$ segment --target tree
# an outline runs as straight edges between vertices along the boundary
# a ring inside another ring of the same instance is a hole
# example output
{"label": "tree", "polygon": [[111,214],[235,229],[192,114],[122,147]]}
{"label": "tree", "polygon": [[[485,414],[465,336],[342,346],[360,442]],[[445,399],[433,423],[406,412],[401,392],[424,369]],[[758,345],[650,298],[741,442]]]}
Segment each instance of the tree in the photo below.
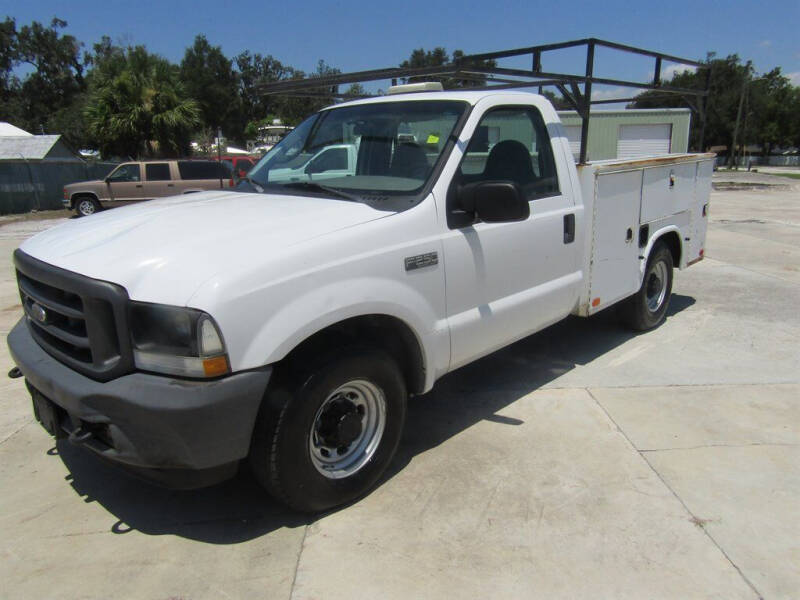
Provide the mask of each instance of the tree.
{"label": "tree", "polygon": [[542,90],[541,95],[548,99],[553,105],[556,110],[576,110],[562,95],[557,95],[553,92],[549,90]]}
{"label": "tree", "polygon": [[797,121],[797,115],[800,110],[800,102],[798,98],[799,89],[792,86],[788,77],[783,76],[779,67],[776,68],[754,80],[749,81],[745,91],[745,104],[742,140],[743,144],[756,143],[760,145],[765,156],[775,147],[785,147],[798,144],[800,136]]}
{"label": "tree", "polygon": [[[271,114],[275,112],[279,103],[276,97],[262,94],[259,90],[259,84],[277,81],[291,77],[295,70],[286,66],[270,55],[264,56],[258,53],[252,54],[248,51],[244,51],[235,57],[234,61],[238,71],[238,91],[241,104],[241,115],[247,124],[254,123],[265,119]],[[246,130],[247,137],[251,137]]]}
{"label": "tree", "polygon": [[237,92],[238,77],[233,68],[232,61],[223,54],[220,46],[212,46],[204,35],[197,35],[192,46],[187,49],[180,65],[180,80],[187,94],[196,101],[200,108],[202,124],[215,130],[222,128],[225,135],[232,139],[241,140],[243,136],[243,129],[246,122],[239,113],[241,106]]}
{"label": "tree", "polygon": [[96,65],[92,75],[89,98],[85,112],[89,131],[104,156],[179,156],[189,152],[190,133],[201,124],[201,108],[195,100],[188,98],[179,80],[177,67],[157,55],[148,53],[143,46],[130,47],[125,50],[102,43],[96,50]]}
{"label": "tree", "polygon": [[[277,100],[277,112],[286,124],[296,125],[310,115],[335,102],[335,97],[338,93],[338,85],[310,90],[317,95],[297,97],[289,96],[280,96]],[[341,70],[330,66],[321,58],[318,62],[316,71],[308,75],[308,79],[319,78],[339,74]],[[302,79],[306,77],[305,72],[296,70],[291,73],[291,79]]]}
{"label": "tree", "polygon": [[[465,54],[460,50],[455,50],[451,58],[445,48],[437,47],[428,52],[423,48],[413,50],[409,58],[399,65],[403,68],[416,68],[437,67],[452,64],[457,64],[460,68],[468,70],[470,66],[474,68],[491,68],[496,66],[496,60],[483,60],[477,61],[465,59]],[[487,75],[476,73],[467,78],[454,78],[450,76],[414,76],[402,78],[403,83],[410,83],[426,81],[440,81],[445,89],[453,89],[485,86]]]}
{"label": "tree", "polygon": [[[737,136],[737,144],[758,143],[766,154],[774,145],[797,145],[800,140],[800,127],[797,116],[800,111],[800,93],[777,68],[757,78],[750,62],[743,63],[736,53],[721,60],[709,52],[702,68],[697,71],[687,71],[676,73],[668,83],[672,86],[700,90],[704,89],[707,69],[711,70],[710,88],[707,103],[707,117],[704,140],[704,147],[721,146],[733,147],[737,120],[740,126]],[[687,105],[680,95],[659,96],[659,91],[655,90],[641,93],[629,107],[638,108],[679,107]],[[700,149],[701,120],[696,115],[692,122],[690,144],[691,148]],[[737,119],[740,104],[744,107],[741,117]]]}
{"label": "tree", "polygon": [[350,99],[354,99],[362,97],[367,95],[366,91],[363,86],[359,83],[352,83],[344,93],[344,97]]}
{"label": "tree", "polygon": [[[62,132],[58,125],[65,114],[80,115],[86,84],[84,73],[91,59],[83,51],[83,45],[72,36],[62,34],[60,30],[67,26],[67,22],[55,17],[48,28],[35,21],[17,30],[15,21],[7,17],[0,25],[0,95],[3,99],[0,117],[13,121],[19,126],[34,133],[51,132],[64,133],[68,140],[78,146],[84,139],[81,124]],[[22,65],[27,65],[32,69],[21,82],[14,74],[14,69]]]}
{"label": "tree", "polygon": [[16,25],[15,21],[7,16],[4,21],[0,23],[0,93],[7,93],[13,86],[14,77],[12,71],[17,62],[17,57],[16,42],[17,38]]}

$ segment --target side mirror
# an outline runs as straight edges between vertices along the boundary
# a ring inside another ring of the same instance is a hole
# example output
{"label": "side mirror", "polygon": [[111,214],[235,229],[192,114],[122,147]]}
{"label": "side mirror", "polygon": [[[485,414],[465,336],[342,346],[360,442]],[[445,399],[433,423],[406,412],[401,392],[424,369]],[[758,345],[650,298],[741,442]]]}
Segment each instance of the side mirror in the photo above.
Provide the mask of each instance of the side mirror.
{"label": "side mirror", "polygon": [[111,178],[108,176],[107,175],[104,179],[105,184],[106,183],[110,183],[111,182]]}
{"label": "side mirror", "polygon": [[515,183],[507,181],[488,181],[468,184],[460,187],[458,191],[458,204],[464,211],[473,213],[485,223],[522,221],[530,217],[530,207],[520,187]]}

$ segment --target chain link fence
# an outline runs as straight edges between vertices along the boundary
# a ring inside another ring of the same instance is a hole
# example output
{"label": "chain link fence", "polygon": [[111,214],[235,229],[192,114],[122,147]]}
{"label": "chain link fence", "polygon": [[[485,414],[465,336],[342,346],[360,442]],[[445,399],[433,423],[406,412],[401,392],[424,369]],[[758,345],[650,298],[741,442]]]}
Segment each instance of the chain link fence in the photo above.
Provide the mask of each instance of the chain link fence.
{"label": "chain link fence", "polygon": [[[748,155],[737,157],[735,161],[739,167],[756,166],[795,167],[800,167],[800,155],[773,155],[765,157],[760,155]],[[716,167],[725,167],[728,163],[728,156],[717,156],[715,160]]]}

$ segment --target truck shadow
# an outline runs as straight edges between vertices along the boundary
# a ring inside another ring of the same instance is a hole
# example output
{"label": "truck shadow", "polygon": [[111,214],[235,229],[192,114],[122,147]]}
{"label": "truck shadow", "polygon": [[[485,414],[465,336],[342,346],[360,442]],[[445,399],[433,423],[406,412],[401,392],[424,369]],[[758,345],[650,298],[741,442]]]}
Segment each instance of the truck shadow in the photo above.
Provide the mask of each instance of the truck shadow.
{"label": "truck shadow", "polygon": [[[515,425],[514,420],[495,414],[510,404],[578,366],[586,364],[638,335],[620,326],[612,309],[588,319],[569,318],[450,374],[440,380],[432,392],[409,401],[405,433],[396,457],[382,480],[381,485],[398,473],[418,454],[440,445],[483,419]],[[232,480],[203,490],[183,491],[167,490],[145,483],[98,459],[88,452],[61,441],[56,450],[70,473],[66,478],[85,502],[98,502],[117,520],[109,527],[113,533],[122,534],[135,530],[150,535],[175,535],[212,544],[234,544],[261,536],[280,528],[304,526],[314,521],[314,517],[293,512],[274,501],[264,492],[245,468]],[[668,318],[694,305],[695,299],[687,296],[673,295],[668,314]]]}
{"label": "truck shadow", "polygon": [[[640,334],[621,325],[616,311],[611,308],[588,319],[571,317],[468,365],[450,373],[438,381],[434,389],[423,396],[410,399],[404,436],[386,480],[402,469],[415,456],[435,447],[483,419],[511,425],[521,424],[515,420],[495,414],[509,405],[579,366],[587,364]],[[668,318],[695,304],[695,298],[673,294],[667,314]]]}

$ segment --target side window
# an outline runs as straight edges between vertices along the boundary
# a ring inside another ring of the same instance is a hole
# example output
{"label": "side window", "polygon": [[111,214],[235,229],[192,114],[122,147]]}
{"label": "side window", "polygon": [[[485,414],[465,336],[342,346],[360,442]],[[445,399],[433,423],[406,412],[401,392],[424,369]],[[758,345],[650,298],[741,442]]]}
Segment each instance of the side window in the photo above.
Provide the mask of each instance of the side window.
{"label": "side window", "polygon": [[108,176],[109,180],[113,182],[137,182],[141,180],[141,172],[139,164],[133,163],[121,164],[117,169]]}
{"label": "side window", "polygon": [[226,166],[215,161],[196,160],[198,161],[178,161],[178,167],[180,176],[182,180],[193,180],[216,179],[223,177],[230,177],[230,165],[226,170]]}
{"label": "side window", "polygon": [[348,166],[347,163],[347,148],[333,148],[324,151],[309,163],[309,172],[316,173],[333,170],[346,170]]}
{"label": "side window", "polygon": [[521,187],[529,200],[559,194],[558,180],[550,141],[545,124],[538,110],[532,107],[505,107],[489,111],[483,117],[471,139],[459,169],[458,177],[461,184],[483,181],[513,181]]}
{"label": "side window", "polygon": [[168,181],[171,179],[169,165],[168,163],[145,164],[145,170],[147,181]]}

